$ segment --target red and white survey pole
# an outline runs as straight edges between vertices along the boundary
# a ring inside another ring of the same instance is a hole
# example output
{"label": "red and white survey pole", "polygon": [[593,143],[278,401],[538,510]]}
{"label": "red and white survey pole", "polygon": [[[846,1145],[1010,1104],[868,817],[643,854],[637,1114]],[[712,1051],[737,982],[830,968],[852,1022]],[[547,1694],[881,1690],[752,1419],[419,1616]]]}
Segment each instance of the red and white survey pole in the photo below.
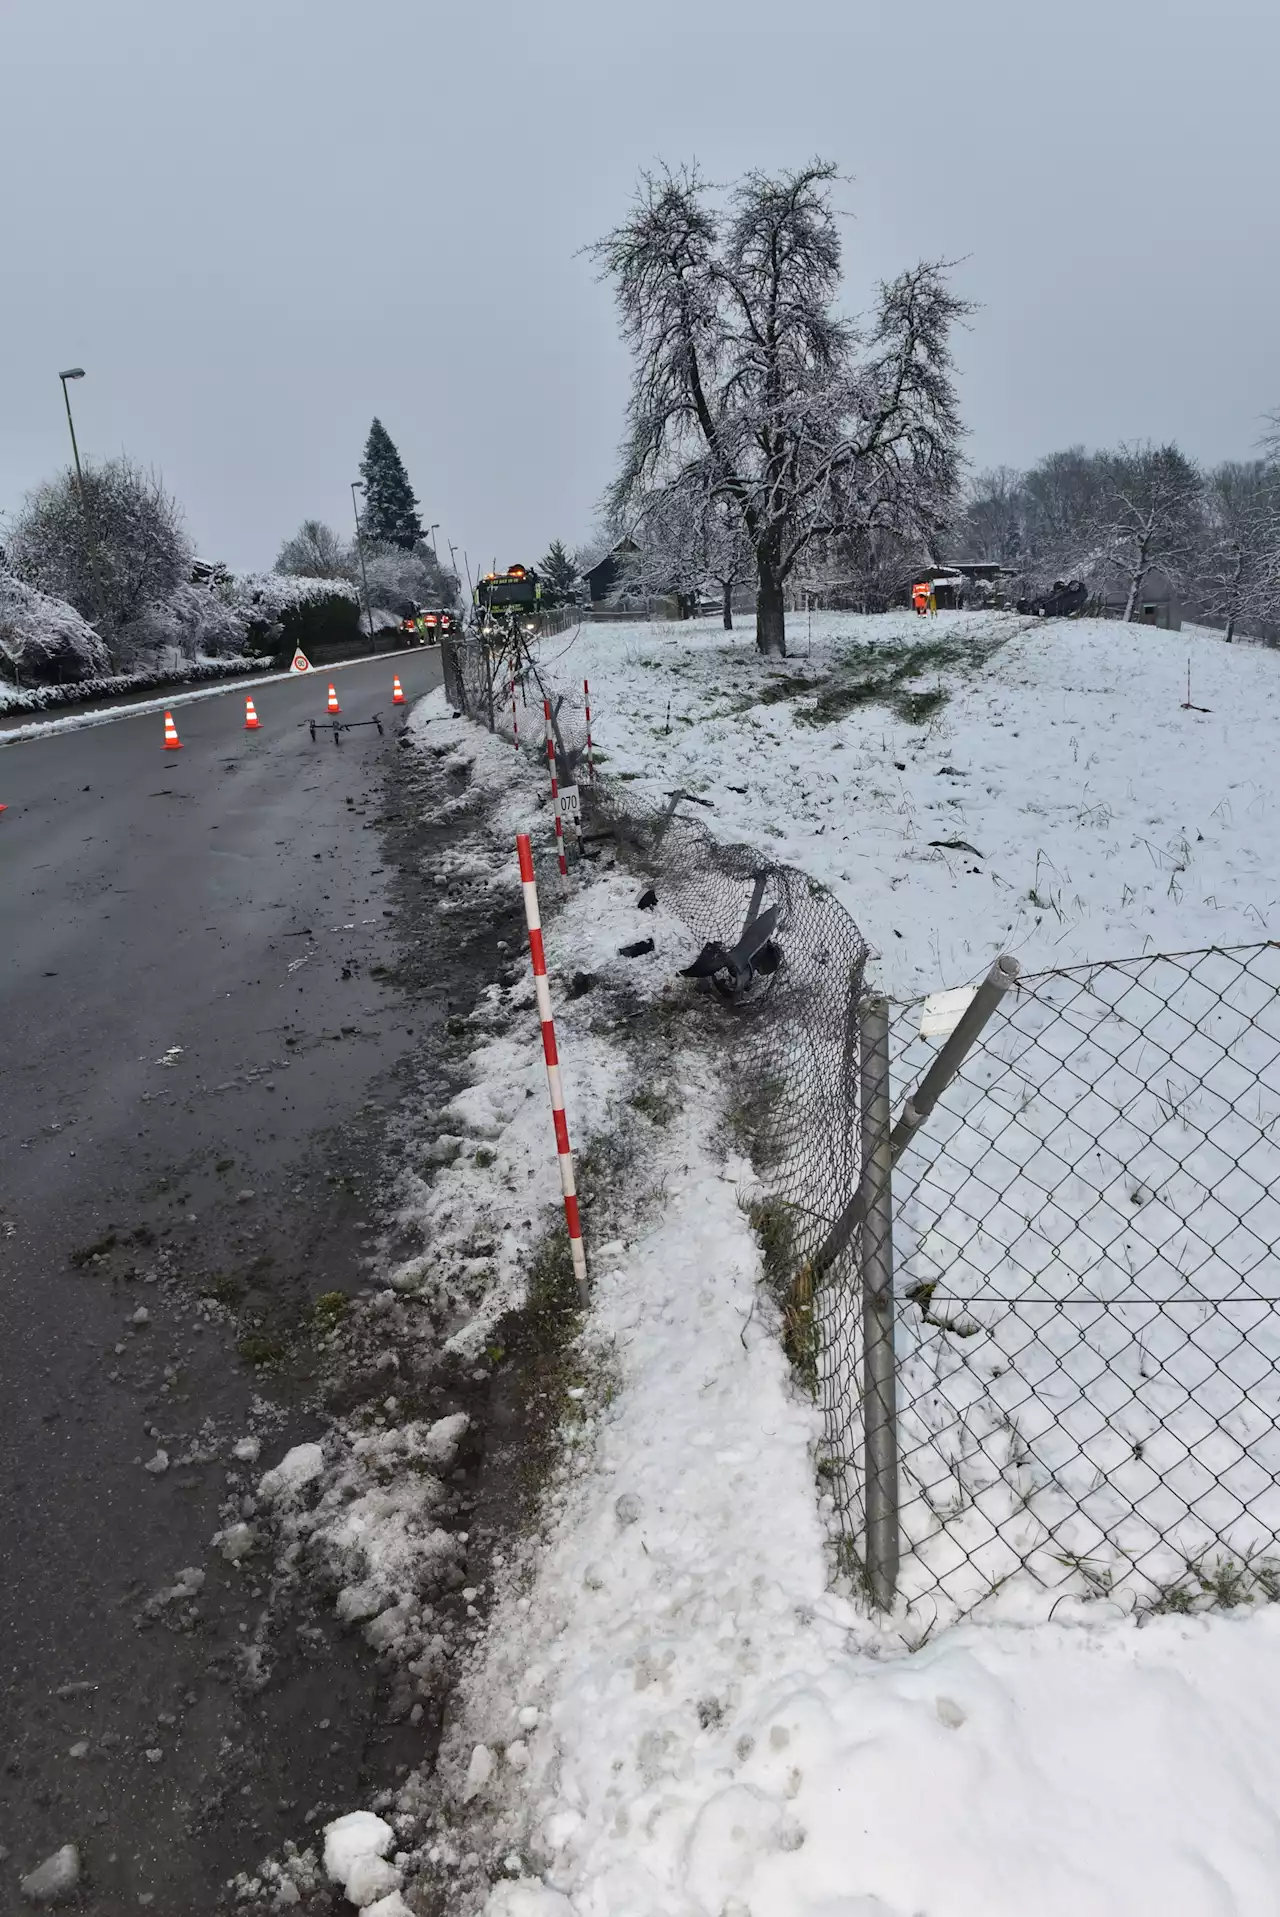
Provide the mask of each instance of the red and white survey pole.
{"label": "red and white survey pole", "polygon": [[595,778],[591,726],[592,722],[591,713],[589,682],[584,678],[583,684],[584,694],[586,736],[586,752],[589,780],[594,786]]}
{"label": "red and white survey pole", "polygon": [[560,876],[567,881],[568,871],[565,849],[563,822],[560,811],[558,775],[551,706],[549,699],[544,698],[544,711],[546,734],[546,741]]}
{"label": "red and white survey pole", "polygon": [[569,1139],[554,1024],[548,984],[530,836],[518,834],[517,845],[537,1005],[541,1027],[564,1205],[574,1272],[580,1303],[585,1307],[588,1301],[587,1273],[571,1149]]}

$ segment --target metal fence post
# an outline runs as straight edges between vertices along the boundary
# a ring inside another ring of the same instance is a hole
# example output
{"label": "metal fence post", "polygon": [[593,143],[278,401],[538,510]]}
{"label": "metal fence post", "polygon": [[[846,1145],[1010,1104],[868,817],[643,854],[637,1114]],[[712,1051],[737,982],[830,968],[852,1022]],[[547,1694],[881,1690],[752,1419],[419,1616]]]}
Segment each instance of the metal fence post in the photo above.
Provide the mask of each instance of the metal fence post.
{"label": "metal fence post", "polygon": [[867,1578],[872,1600],[882,1611],[893,1608],[899,1565],[899,1525],[892,1228],[892,1162],[890,1116],[889,1007],[884,997],[872,996],[862,1001],[860,1042],[861,1144],[865,1212],[860,1231],[863,1341],[863,1416]]}
{"label": "metal fence post", "polygon": [[496,729],[494,689],[493,656],[487,638],[483,642],[483,658],[485,681],[485,693],[487,726],[491,734]]}
{"label": "metal fence post", "polygon": [[[925,1076],[906,1101],[891,1136],[890,1163],[896,1163],[955,1075],[990,1017],[1020,976],[1017,960],[1003,955],[996,961]],[[849,1243],[865,1216],[867,1174],[865,1160],[860,1185],[811,1260],[814,1284],[822,1280]]]}

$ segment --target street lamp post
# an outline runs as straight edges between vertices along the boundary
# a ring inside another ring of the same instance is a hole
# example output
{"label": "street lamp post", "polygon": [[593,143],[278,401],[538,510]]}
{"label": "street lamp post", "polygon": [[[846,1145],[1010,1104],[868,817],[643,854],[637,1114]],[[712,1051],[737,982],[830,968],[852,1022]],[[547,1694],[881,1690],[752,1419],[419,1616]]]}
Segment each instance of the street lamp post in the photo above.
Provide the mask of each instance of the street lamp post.
{"label": "street lamp post", "polygon": [[83,478],[68,391],[68,381],[81,379],[85,376],[83,368],[73,367],[59,373],[70,434],[78,489],[83,511]]}
{"label": "street lamp post", "polygon": [[[90,605],[96,602],[101,610],[93,615],[101,621],[105,615],[106,595],[103,587],[98,554],[84,489],[83,476],[68,389],[68,381],[81,379],[86,375],[82,367],[73,367],[59,372],[72,447],[77,493],[81,516],[88,573],[87,589]],[[114,666],[110,641],[104,641],[108,648],[108,656]]]}
{"label": "street lamp post", "polygon": [[371,648],[374,640],[374,631],[370,593],[368,585],[358,504],[356,497],[357,491],[365,490],[362,482],[351,482],[351,489],[356,530],[357,548],[363,585]]}

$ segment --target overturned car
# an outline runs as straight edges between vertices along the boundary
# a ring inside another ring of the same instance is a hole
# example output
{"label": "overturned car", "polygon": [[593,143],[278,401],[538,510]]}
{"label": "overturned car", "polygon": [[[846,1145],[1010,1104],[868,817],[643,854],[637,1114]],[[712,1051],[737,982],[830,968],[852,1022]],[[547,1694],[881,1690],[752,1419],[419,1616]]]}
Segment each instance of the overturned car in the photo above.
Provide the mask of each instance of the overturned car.
{"label": "overturned car", "polygon": [[1018,613],[1050,617],[1068,617],[1078,615],[1083,612],[1089,597],[1087,585],[1081,580],[1066,581],[1056,580],[1051,588],[1043,592],[1019,599],[1015,605]]}

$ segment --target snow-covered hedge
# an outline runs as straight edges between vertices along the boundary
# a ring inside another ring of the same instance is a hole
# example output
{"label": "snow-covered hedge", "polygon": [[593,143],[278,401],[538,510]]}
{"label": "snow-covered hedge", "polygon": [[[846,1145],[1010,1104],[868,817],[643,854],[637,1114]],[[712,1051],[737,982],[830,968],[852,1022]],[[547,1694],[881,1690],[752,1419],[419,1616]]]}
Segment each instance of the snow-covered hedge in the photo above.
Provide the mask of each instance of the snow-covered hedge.
{"label": "snow-covered hedge", "polygon": [[98,632],[69,604],[46,595],[0,568],[0,709],[38,711],[80,699],[214,677],[279,657],[299,647],[357,640],[361,629],[360,605],[354,585],[342,579],[308,578],[272,573],[237,576],[213,573],[197,582],[183,583],[116,634],[115,664]]}
{"label": "snow-covered hedge", "polygon": [[305,577],[272,572],[242,576],[232,581],[228,593],[229,602],[245,624],[245,647],[252,652],[281,652],[299,647],[303,649],[336,641],[356,641],[360,632],[360,606],[355,586],[343,579]]}
{"label": "snow-covered hedge", "polygon": [[230,603],[260,619],[279,619],[288,611],[309,603],[314,603],[335,597],[345,599],[358,607],[359,597],[355,585],[343,578],[313,578],[274,572],[240,575],[233,579],[229,591]]}
{"label": "snow-covered hedge", "polygon": [[270,670],[275,662],[270,658],[242,658],[217,660],[203,659],[174,666],[148,668],[115,675],[99,675],[68,683],[20,688],[0,681],[0,712],[38,712],[88,699],[110,697],[119,694],[243,675],[256,671]]}
{"label": "snow-covered hedge", "polygon": [[70,681],[108,673],[110,663],[105,645],[97,633],[69,603],[37,591],[6,570],[0,569],[0,681],[26,679]]}

